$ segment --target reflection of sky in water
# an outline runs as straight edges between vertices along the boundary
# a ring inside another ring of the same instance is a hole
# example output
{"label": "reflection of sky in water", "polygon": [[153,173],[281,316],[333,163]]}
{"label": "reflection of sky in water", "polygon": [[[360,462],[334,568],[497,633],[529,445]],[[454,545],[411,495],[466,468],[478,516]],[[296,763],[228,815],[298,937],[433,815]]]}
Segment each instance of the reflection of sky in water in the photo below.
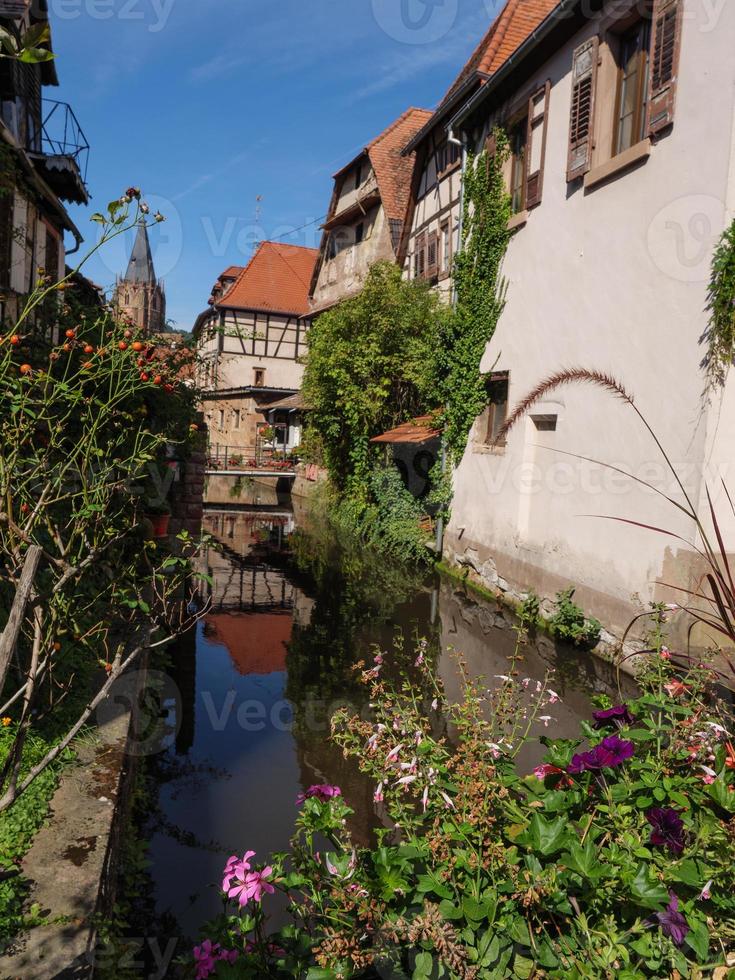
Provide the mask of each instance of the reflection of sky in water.
{"label": "reflection of sky in water", "polygon": [[[185,935],[196,936],[202,922],[222,909],[217,889],[226,857],[252,848],[263,861],[271,851],[286,849],[295,824],[297,793],[315,782],[337,783],[356,812],[352,828],[357,843],[367,843],[378,819],[372,805],[372,787],[328,740],[324,704],[344,694],[354,700],[356,691],[339,686],[357,659],[368,656],[373,643],[389,651],[397,628],[407,637],[432,634],[442,644],[439,672],[449,698],[456,699],[460,691],[457,667],[449,648],[462,652],[472,675],[483,675],[491,685],[501,683],[493,676],[507,673],[516,638],[510,615],[493,603],[468,597],[450,581],[426,583],[381,621],[373,622],[347,607],[351,598],[334,586],[307,599],[289,580],[287,606],[268,606],[269,594],[279,603],[284,593],[259,589],[247,591],[247,612],[234,612],[252,570],[247,561],[263,563],[263,534],[254,541],[252,515],[235,512],[209,530],[227,529],[226,553],[208,555],[215,574],[214,614],[197,627],[195,642],[182,642],[174,655],[172,673],[182,693],[183,709],[175,744],[167,737],[160,800],[165,825],[154,833],[149,853],[159,913],[172,912]],[[567,738],[577,734],[577,719],[590,717],[590,693],[611,689],[615,672],[590,654],[562,649],[545,637],[538,637],[523,650],[518,675],[542,680],[548,667],[557,668],[552,687],[563,700],[547,709],[550,727],[538,726],[533,734]],[[528,773],[545,751],[537,741],[520,753],[519,770]],[[285,697],[287,686],[299,719],[316,718],[312,731],[291,730],[293,707]],[[290,638],[291,683],[283,669],[283,646]],[[252,595],[265,604],[261,613],[252,610]],[[275,923],[279,917],[278,902],[271,900]],[[267,572],[283,578],[282,569]],[[279,541],[275,525],[271,543]]]}

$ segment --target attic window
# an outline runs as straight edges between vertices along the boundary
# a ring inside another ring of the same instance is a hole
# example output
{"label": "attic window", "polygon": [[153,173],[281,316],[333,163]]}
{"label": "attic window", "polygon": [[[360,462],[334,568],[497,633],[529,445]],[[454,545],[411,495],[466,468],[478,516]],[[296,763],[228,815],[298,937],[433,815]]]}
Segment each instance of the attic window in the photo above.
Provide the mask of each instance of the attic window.
{"label": "attic window", "polygon": [[254,368],[254,387],[265,387],[265,369],[259,368]]}

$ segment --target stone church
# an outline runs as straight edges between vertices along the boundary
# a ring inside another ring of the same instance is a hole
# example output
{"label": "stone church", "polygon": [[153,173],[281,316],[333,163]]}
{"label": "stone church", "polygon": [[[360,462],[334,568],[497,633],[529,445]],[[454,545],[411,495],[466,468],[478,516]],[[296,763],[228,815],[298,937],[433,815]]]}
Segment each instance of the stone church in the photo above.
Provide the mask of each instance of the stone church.
{"label": "stone church", "polygon": [[146,223],[141,219],[138,229],[125,276],[116,282],[113,300],[113,305],[120,314],[129,317],[134,324],[146,334],[153,335],[164,332],[166,328],[166,302],[163,283],[156,278]]}

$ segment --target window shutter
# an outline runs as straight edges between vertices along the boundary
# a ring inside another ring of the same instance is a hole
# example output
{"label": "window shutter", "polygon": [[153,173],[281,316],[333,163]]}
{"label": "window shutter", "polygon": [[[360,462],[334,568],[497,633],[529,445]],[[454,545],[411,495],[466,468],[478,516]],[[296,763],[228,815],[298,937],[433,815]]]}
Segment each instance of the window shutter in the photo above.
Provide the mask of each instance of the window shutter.
{"label": "window shutter", "polygon": [[648,119],[647,129],[650,136],[655,135],[673,123],[681,40],[683,0],[655,0],[653,12],[649,86]]}
{"label": "window shutter", "polygon": [[599,36],[594,36],[576,49],[573,56],[572,85],[567,180],[571,181],[585,175],[590,169],[593,144],[594,119],[599,48]]}
{"label": "window shutter", "polygon": [[13,234],[12,230],[14,194],[12,187],[0,187],[0,287],[8,288],[10,284],[10,278],[12,259],[12,250]]}
{"label": "window shutter", "polygon": [[551,84],[548,80],[545,85],[532,95],[529,101],[527,145],[526,150],[526,208],[532,208],[541,202],[542,197],[549,105]]}
{"label": "window shutter", "polygon": [[415,246],[415,278],[419,279],[425,277],[426,273],[426,236],[424,232],[417,236]]}
{"label": "window shutter", "polygon": [[438,274],[439,270],[438,265],[438,247],[439,241],[437,232],[433,232],[428,235],[427,242],[426,273],[426,278],[435,278]]}

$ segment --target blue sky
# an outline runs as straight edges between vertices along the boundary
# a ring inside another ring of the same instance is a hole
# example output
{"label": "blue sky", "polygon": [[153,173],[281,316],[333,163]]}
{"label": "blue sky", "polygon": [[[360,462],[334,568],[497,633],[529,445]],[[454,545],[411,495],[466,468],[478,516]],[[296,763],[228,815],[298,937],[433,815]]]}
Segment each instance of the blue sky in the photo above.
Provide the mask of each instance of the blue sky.
{"label": "blue sky", "polygon": [[[245,264],[257,239],[278,237],[302,245],[317,246],[319,221],[328,207],[333,172],[410,105],[433,108],[498,11],[500,0],[49,0],[60,87],[45,94],[71,103],[91,145],[88,180],[93,199],[89,210],[70,206],[70,212],[89,244],[95,237],[88,216],[133,183],[141,186],[149,202],[167,215],[167,222],[151,232],[156,269],[167,285],[168,314],[180,329],[189,329],[206,302],[212,283],[227,264]],[[131,242],[119,241],[88,265],[87,273],[102,286],[111,287],[116,272],[123,272]]]}

